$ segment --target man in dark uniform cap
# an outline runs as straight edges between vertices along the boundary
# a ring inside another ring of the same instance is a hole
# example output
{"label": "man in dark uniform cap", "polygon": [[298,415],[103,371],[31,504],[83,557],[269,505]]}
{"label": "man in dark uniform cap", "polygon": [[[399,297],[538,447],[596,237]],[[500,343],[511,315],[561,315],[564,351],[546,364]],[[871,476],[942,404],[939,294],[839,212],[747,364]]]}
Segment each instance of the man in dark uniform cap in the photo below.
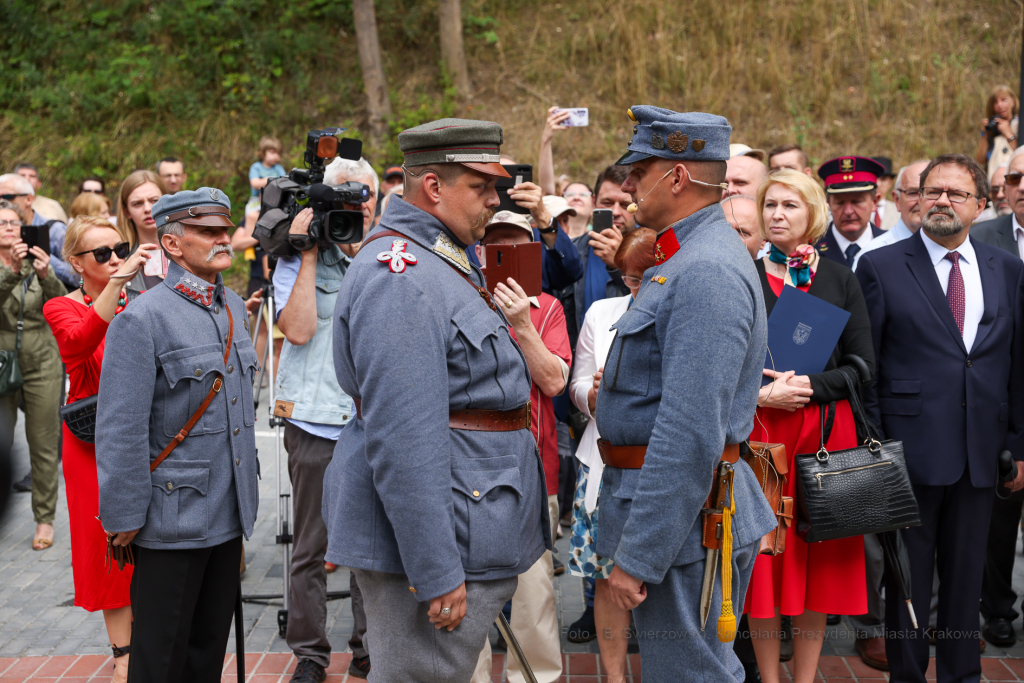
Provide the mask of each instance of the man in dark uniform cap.
{"label": "man in dark uniform cap", "polygon": [[230,203],[226,195],[215,187],[164,195],[152,208],[160,243],[171,261],[165,281],[128,305],[108,326],[95,425],[100,519],[117,547],[134,543],[136,564],[131,589],[133,624],[129,678],[133,683],[220,680],[232,616],[238,595],[242,537],[250,538],[257,515],[259,465],[255,446],[253,384],[259,360],[248,335],[247,303],[224,285],[220,272],[232,265]]}
{"label": "man in dark uniform cap", "polygon": [[499,202],[495,186],[497,176],[508,177],[499,162],[502,127],[492,122],[444,119],[402,132],[398,142],[405,156],[405,196],[391,198],[378,227],[368,235],[340,287],[334,315],[334,366],[340,387],[356,401],[357,418],[342,431],[325,477],[323,510],[329,533],[327,561],[352,568],[362,590],[367,618],[365,643],[373,663],[369,681],[468,683],[492,622],[516,590],[518,575],[528,570],[550,546],[545,485],[537,445],[529,427],[531,379],[523,353],[514,340],[503,312],[512,303],[484,290],[482,273],[470,264],[465,248],[480,239]]}
{"label": "man in dark uniform cap", "polygon": [[825,236],[815,245],[821,256],[852,268],[856,255],[873,239],[884,232],[870,222],[880,195],[877,190],[878,177],[886,171],[883,166],[871,158],[855,156],[843,156],[826,161],[817,172],[825,184],[825,190],[833,220]]}
{"label": "man in dark uniform cap", "polygon": [[[615,323],[616,337],[609,352],[597,400],[596,417],[604,441],[599,444],[605,468],[599,506],[601,518],[596,553],[614,559],[615,566],[607,582],[615,602],[624,609],[632,609],[640,643],[644,680],[658,683],[743,681],[744,671],[731,643],[761,538],[777,524],[751,469],[738,458],[739,446],[751,433],[766,352],[767,324],[763,296],[754,265],[741,239],[726,220],[719,201],[728,158],[731,127],[723,117],[699,113],[679,113],[651,106],[633,106],[628,115],[636,123],[627,153],[616,163],[632,166],[623,188],[634,197],[637,222],[658,232],[654,267],[644,273],[643,283],[630,309]],[[735,473],[729,500],[735,504],[724,532],[730,551],[722,544],[721,567],[732,574],[729,582],[710,576],[709,602],[701,604],[708,552],[702,541],[702,511],[710,495],[713,477],[722,460]],[[707,630],[700,616],[706,603],[710,616]]]}

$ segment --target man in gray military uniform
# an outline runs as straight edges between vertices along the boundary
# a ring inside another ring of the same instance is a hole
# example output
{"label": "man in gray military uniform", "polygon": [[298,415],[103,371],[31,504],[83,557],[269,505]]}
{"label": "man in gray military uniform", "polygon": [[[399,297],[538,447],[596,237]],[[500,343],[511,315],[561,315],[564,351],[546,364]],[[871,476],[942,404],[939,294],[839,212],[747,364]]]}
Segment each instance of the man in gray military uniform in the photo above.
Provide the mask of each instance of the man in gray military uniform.
{"label": "man in gray military uniform", "polygon": [[239,584],[242,536],[250,537],[257,514],[259,465],[255,448],[253,382],[259,361],[248,334],[246,302],[225,286],[219,273],[231,265],[230,202],[224,193],[212,187],[163,196],[153,208],[160,243],[171,262],[163,285],[151,289],[114,318],[108,329],[99,392],[96,435],[100,520],[116,546],[134,545],[135,566],[131,594],[134,618],[129,676],[133,683],[156,681],[219,681]]}
{"label": "man in gray military uniform", "polygon": [[616,163],[632,166],[623,188],[634,197],[637,222],[658,232],[654,267],[644,273],[643,284],[629,310],[613,326],[617,334],[609,353],[595,409],[605,443],[600,448],[606,464],[600,498],[601,524],[596,553],[614,558],[615,567],[607,582],[618,605],[633,610],[646,682],[744,680],[744,669],[733,652],[731,634],[719,633],[717,622],[724,601],[721,580],[716,578],[706,631],[699,617],[706,553],[701,540],[701,511],[711,491],[713,474],[720,461],[730,462],[735,470],[731,602],[738,619],[761,538],[777,524],[751,469],[738,458],[738,446],[751,432],[766,350],[767,326],[763,296],[751,258],[718,204],[729,155],[730,126],[724,117],[694,113],[682,114],[650,106],[635,106],[628,112],[635,125],[628,152]]}
{"label": "man in gray military uniform", "polygon": [[329,534],[327,560],[353,569],[363,593],[368,624],[365,641],[373,662],[369,681],[468,683],[490,626],[515,591],[518,575],[528,570],[550,545],[545,485],[535,440],[529,428],[530,374],[499,305],[484,291],[482,273],[470,264],[464,248],[480,239],[499,202],[494,182],[506,174],[498,162],[502,128],[491,122],[445,119],[402,132],[398,140],[405,157],[405,195],[391,199],[377,228],[368,235],[340,287],[334,315],[334,367],[342,390],[357,401],[357,418],[342,430],[324,482],[324,515]]}

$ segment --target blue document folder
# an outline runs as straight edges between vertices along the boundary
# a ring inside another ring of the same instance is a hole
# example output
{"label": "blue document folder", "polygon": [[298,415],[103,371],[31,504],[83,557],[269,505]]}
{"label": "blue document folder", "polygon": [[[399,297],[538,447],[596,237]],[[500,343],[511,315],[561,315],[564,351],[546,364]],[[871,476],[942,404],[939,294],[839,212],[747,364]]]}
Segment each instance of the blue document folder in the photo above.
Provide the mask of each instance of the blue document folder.
{"label": "blue document folder", "polygon": [[[787,285],[776,303],[768,320],[768,351],[764,367],[781,372],[794,370],[798,376],[823,372],[850,317],[850,313],[823,300]],[[763,384],[767,384],[772,380],[765,376]]]}

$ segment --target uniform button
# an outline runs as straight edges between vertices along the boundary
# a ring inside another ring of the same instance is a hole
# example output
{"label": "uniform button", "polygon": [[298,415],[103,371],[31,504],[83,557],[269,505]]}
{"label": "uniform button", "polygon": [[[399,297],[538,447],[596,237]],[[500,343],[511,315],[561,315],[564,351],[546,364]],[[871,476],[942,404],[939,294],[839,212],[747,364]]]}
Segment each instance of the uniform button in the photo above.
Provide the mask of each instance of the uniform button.
{"label": "uniform button", "polygon": [[233,397],[232,400],[232,405],[235,405],[237,402],[237,397]]}
{"label": "uniform button", "polygon": [[166,484],[167,491],[168,490],[172,490],[173,488],[173,484],[171,481],[167,481]]}
{"label": "uniform button", "polygon": [[418,592],[417,591],[414,587],[410,586],[409,587],[410,592],[414,593]]}
{"label": "uniform button", "polygon": [[473,496],[475,497],[479,497],[480,496],[480,492],[478,490],[474,490],[473,492]]}
{"label": "uniform button", "polygon": [[235,434],[233,435],[237,435],[240,433],[240,429],[239,428],[235,428],[233,433]]}
{"label": "uniform button", "polygon": [[972,366],[972,361],[968,360],[966,363],[967,368]]}
{"label": "uniform button", "polygon": [[240,458],[236,458],[236,465],[240,465]]}
{"label": "uniform button", "polygon": [[349,416],[347,414],[343,414],[343,420],[348,420]]}
{"label": "uniform button", "polygon": [[220,308],[219,306],[215,306],[214,309],[213,308],[215,314],[219,314],[220,312]]}
{"label": "uniform button", "polygon": [[224,340],[225,344],[227,343],[229,338],[226,334]]}
{"label": "uniform button", "polygon": [[234,373],[233,372],[233,366],[229,366],[227,369],[228,374]]}
{"label": "uniform button", "polygon": [[196,377],[198,377],[202,375],[202,371],[200,368],[196,368],[194,373]]}

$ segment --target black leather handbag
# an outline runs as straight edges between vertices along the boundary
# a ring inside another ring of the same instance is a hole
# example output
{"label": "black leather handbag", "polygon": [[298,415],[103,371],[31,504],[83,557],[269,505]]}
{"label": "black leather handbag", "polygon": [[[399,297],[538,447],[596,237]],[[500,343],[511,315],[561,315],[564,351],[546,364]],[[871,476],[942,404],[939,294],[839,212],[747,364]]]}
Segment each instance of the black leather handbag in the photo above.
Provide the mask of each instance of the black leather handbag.
{"label": "black leather handbag", "polygon": [[841,371],[851,392],[849,400],[860,433],[868,434],[862,445],[854,448],[829,452],[825,447],[832,428],[836,407],[834,402],[821,407],[821,442],[817,453],[796,455],[796,467],[799,479],[797,533],[807,543],[844,538],[920,525],[919,508],[913,492],[905,462],[902,442],[882,439],[878,428],[866,418],[858,390],[848,372],[854,369],[842,366]]}
{"label": "black leather handbag", "polygon": [[72,434],[81,441],[88,443],[95,443],[96,414],[98,394],[66,404],[60,408],[60,415],[62,420]]}

